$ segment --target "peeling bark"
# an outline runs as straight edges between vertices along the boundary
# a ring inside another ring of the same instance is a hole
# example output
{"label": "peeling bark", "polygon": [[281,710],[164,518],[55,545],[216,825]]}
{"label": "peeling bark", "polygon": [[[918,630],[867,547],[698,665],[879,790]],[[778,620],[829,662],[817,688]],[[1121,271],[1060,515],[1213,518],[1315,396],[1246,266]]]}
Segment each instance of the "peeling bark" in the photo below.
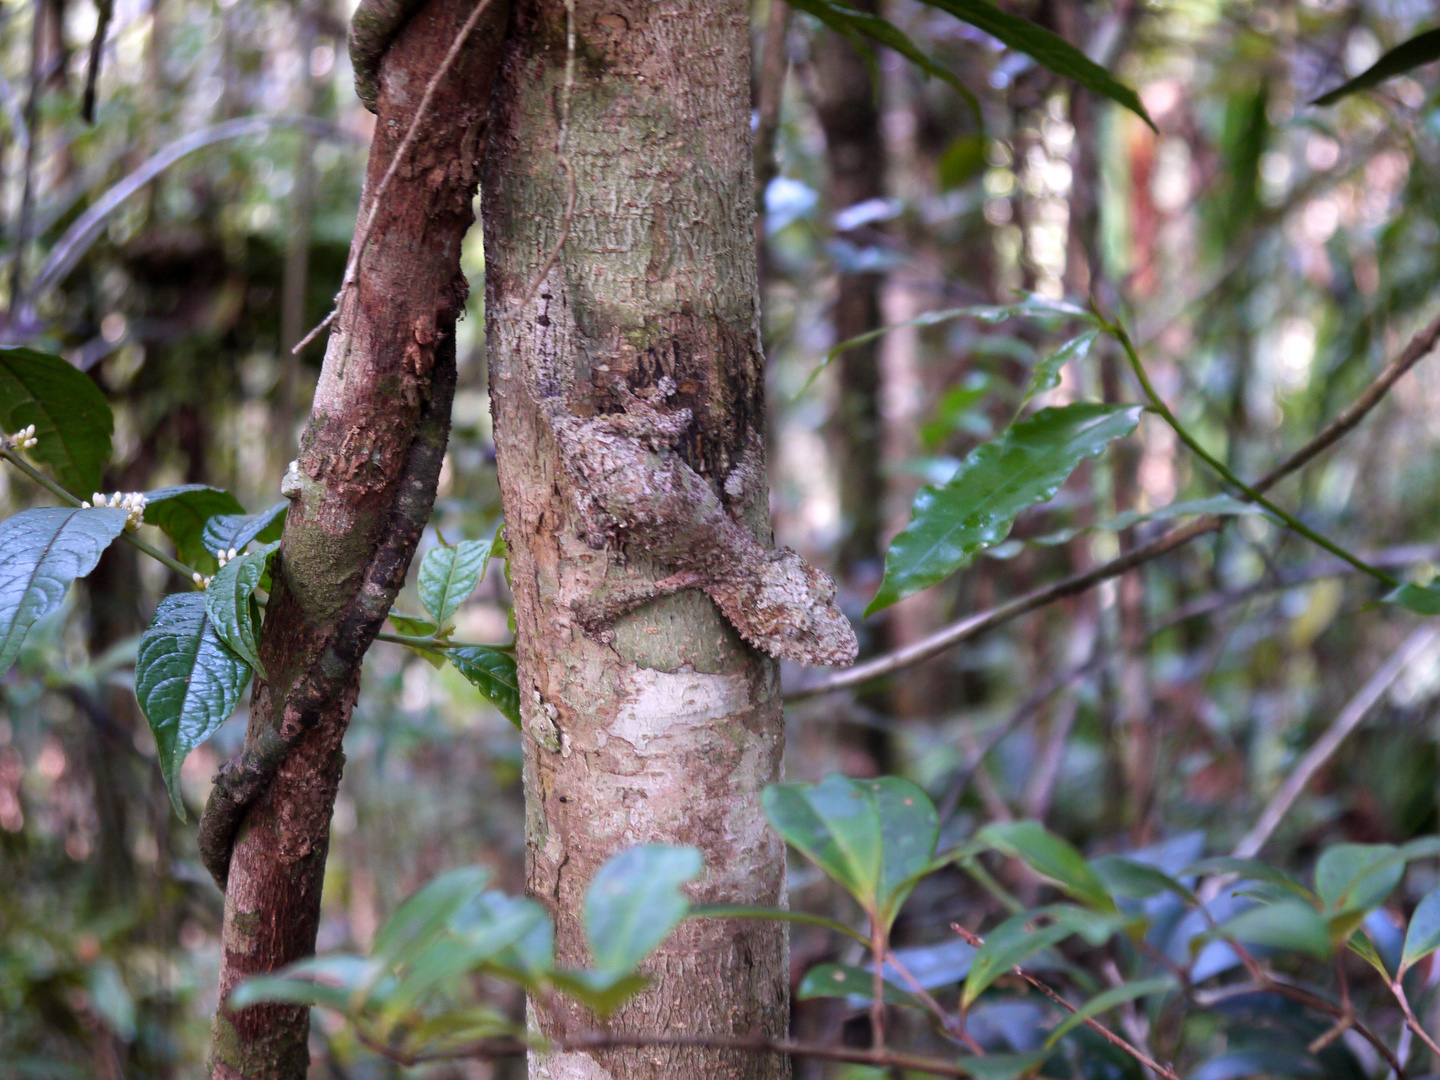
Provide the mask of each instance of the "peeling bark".
{"label": "peeling bark", "polygon": [[[358,687],[360,663],[401,585],[431,508],[448,434],[455,375],[454,325],[467,291],[459,266],[461,240],[471,222],[488,98],[505,12],[497,4],[441,84],[409,158],[402,165],[380,210],[355,288],[346,291],[293,474],[297,479],[259,649],[271,681],[256,681],[246,745],[252,761],[279,740],[289,749],[269,785],[245,814],[230,856],[222,943],[221,1000],[246,976],[275,969],[313,952],[331,812],[343,765],[341,743]],[[463,0],[430,0],[394,38],[379,65],[378,119],[359,220],[445,50],[472,8]],[[308,1009],[271,1005],[229,1014],[222,1006],[214,1021],[210,1075],[225,1080],[301,1080],[308,1070]]]}
{"label": "peeling bark", "polygon": [[[694,845],[704,853],[707,872],[691,892],[696,901],[784,904],[784,848],[759,811],[759,792],[780,775],[783,731],[776,663],[746,646],[706,596],[688,588],[617,618],[608,644],[585,632],[571,610],[599,590],[664,577],[669,569],[644,550],[595,550],[578,534],[577,494],[543,410],[528,392],[526,371],[560,371],[570,413],[581,418],[620,410],[615,377],[639,391],[675,380],[674,407],[691,409],[695,420],[676,450],[716,491],[764,423],[764,365],[758,340],[749,103],[748,11],[738,0],[685,0],[663,7],[641,0],[575,4],[576,60],[565,153],[578,183],[572,228],[554,266],[529,295],[564,227],[567,193],[556,138],[565,107],[566,7],[557,0],[520,0],[514,7],[486,159],[483,192],[492,404],[515,598],[525,766],[529,890],[556,918],[558,960],[563,966],[588,963],[580,915],[583,893],[598,866],[615,851],[644,841]],[[615,1030],[783,1035],[787,1020],[787,947],[784,929],[774,923],[705,921],[684,925],[645,967],[655,984],[609,1022]],[[696,1076],[775,1079],[790,1074],[785,1059],[694,1047],[569,1053],[531,1060],[531,1076],[556,1080]],[[534,1024],[550,1033],[589,1027],[595,1022],[572,1007],[531,1004]],[[749,509],[748,526],[762,544],[772,543],[765,498]]]}

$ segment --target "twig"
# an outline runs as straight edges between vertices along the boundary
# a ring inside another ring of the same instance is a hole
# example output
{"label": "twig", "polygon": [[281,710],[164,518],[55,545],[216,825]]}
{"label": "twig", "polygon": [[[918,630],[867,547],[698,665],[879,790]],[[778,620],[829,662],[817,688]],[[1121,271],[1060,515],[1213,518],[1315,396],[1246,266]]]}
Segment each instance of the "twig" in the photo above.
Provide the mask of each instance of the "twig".
{"label": "twig", "polygon": [[1435,642],[1438,632],[1427,623],[1413,632],[1346,704],[1329,728],[1304,755],[1262,812],[1251,829],[1235,847],[1233,855],[1238,858],[1251,858],[1259,852],[1299,796],[1344,741],[1359,725],[1373,706],[1416,657]]}
{"label": "twig", "polygon": [[757,231],[762,230],[766,191],[777,170],[775,147],[789,59],[787,41],[791,10],[786,0],[771,0],[762,57],[757,100],[757,120],[753,146],[753,164],[757,213]]}
{"label": "twig", "polygon": [[113,0],[97,0],[97,24],[91,43],[82,104],[82,116],[86,123],[93,125],[98,81],[106,36],[113,13]]}
{"label": "twig", "polygon": [[1404,1015],[1407,1027],[1427,1046],[1436,1057],[1440,1059],[1440,1045],[1423,1029],[1414,1013],[1400,979],[1393,979],[1390,984],[1390,988],[1400,1005]]}
{"label": "twig", "polygon": [[[854,687],[925,660],[987,630],[1099,584],[1164,555],[1207,533],[1218,531],[1224,523],[1222,518],[1210,516],[1179,526],[1101,566],[1015,598],[988,611],[971,615],[903,648],[791,690],[783,696],[787,702]],[[1402,373],[1430,352],[1440,338],[1440,318],[1413,337],[1399,357],[1341,415],[1280,466],[1249,486],[1262,493],[1348,432],[1383,399]]]}
{"label": "twig", "polygon": [[382,201],[402,161],[408,153],[428,112],[440,84],[453,64],[465,42],[493,0],[479,0],[466,22],[451,42],[443,59],[427,83],[418,106],[370,201],[370,207],[363,226],[351,250],[350,256],[330,313],[292,348],[291,353],[297,355],[334,321],[340,311],[346,291],[357,282],[361,258],[369,241]]}
{"label": "twig", "polygon": [[[1178,1074],[1171,1069],[1159,1063],[1143,1051],[1093,1018],[1086,1018],[1082,1023],[1141,1064],[1166,1080],[1180,1080]],[[1015,966],[1010,970],[1052,1001],[1071,1013],[1075,1013],[1079,1010],[1042,981],[1019,966]],[[984,939],[955,922],[950,927],[968,943],[977,948],[983,947]]]}
{"label": "twig", "polygon": [[21,302],[24,272],[25,249],[28,244],[33,204],[33,184],[38,132],[37,127],[38,105],[42,82],[43,25],[46,16],[44,0],[33,0],[31,47],[28,93],[25,108],[25,126],[29,134],[24,150],[21,199],[16,230],[16,239],[12,257],[9,313],[12,323],[23,309]]}
{"label": "twig", "polygon": [[977,1056],[983,1056],[985,1052],[978,1042],[965,1029],[960,1019],[948,1011],[920,984],[918,980],[903,964],[892,950],[887,949],[885,960],[907,984],[911,991],[940,1022],[945,1031],[957,1039]]}

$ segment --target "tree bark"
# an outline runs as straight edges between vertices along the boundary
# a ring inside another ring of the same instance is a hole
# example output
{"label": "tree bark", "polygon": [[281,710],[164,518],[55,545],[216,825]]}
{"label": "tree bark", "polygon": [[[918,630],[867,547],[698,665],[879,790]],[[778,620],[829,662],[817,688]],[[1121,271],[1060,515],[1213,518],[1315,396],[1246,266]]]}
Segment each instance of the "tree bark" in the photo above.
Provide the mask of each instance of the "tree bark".
{"label": "tree bark", "polygon": [[[455,374],[454,326],[468,288],[459,269],[460,242],[471,222],[489,88],[503,27],[504,5],[496,4],[441,83],[416,140],[381,205],[355,287],[346,290],[289,487],[293,497],[259,648],[271,680],[255,682],[246,750],[280,739],[299,738],[238,832],[230,860],[222,941],[221,1006],[214,1020],[210,1074],[218,1080],[303,1080],[308,1068],[308,1009],[274,1005],[227,1013],[223,999],[246,976],[275,969],[313,953],[331,812],[343,765],[341,742],[355,698],[361,661],[401,585],[431,508],[448,433]],[[359,219],[365,221],[376,186],[393,157],[425,87],[473,6],[470,0],[432,0],[407,22],[381,61],[378,118]]]}
{"label": "tree bark", "polygon": [[[693,588],[653,602],[616,621],[608,645],[582,631],[569,606],[605,583],[666,574],[643,550],[596,551],[578,535],[574,483],[562,462],[545,414],[530,395],[526,372],[555,372],[576,417],[618,411],[615,378],[640,391],[674,379],[676,406],[692,409],[695,419],[677,451],[717,489],[764,421],[764,363],[758,339],[750,123],[748,11],[742,0],[575,2],[573,88],[567,91],[567,9],[559,0],[520,0],[514,6],[483,176],[492,405],[514,594],[524,742],[529,890],[556,919],[558,960],[563,966],[588,963],[581,912],[584,889],[607,856],[640,842],[695,844],[705,856],[705,875],[691,891],[696,901],[785,904],[784,849],[759,810],[760,789],[780,776],[784,731],[776,662],[746,647],[709,599]],[[783,1035],[787,1021],[787,947],[784,929],[775,923],[704,921],[684,924],[647,964],[653,986],[609,1022],[614,1030]],[[694,1047],[561,1054],[532,1060],[531,1076],[558,1080],[695,1076],[774,1079],[790,1073],[786,1059]],[[572,1007],[532,1002],[532,1020],[547,1033],[594,1024]],[[563,156],[576,180],[573,220],[553,266],[548,265],[567,223],[567,182],[556,136],[568,114]],[[749,509],[748,525],[762,543],[771,542],[766,499]]]}

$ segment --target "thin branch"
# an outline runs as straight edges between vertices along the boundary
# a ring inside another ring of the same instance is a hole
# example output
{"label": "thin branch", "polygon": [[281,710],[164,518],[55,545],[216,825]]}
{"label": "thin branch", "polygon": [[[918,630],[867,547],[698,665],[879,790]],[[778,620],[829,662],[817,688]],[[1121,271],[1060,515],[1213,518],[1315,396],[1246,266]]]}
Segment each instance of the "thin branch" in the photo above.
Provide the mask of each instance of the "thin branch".
{"label": "thin branch", "polygon": [[[1086,1018],[1082,1023],[1141,1064],[1166,1080],[1181,1080],[1175,1071],[1159,1063],[1143,1051],[1093,1018]],[[1042,981],[1019,966],[1015,966],[1010,970],[1052,1001],[1072,1014],[1079,1010]],[[983,947],[984,939],[956,923],[950,927],[968,943],[977,948]]]}
{"label": "thin branch", "polygon": [[339,314],[346,291],[357,282],[361,259],[368,244],[382,201],[428,114],[438,87],[458,56],[465,42],[493,0],[479,0],[466,22],[451,42],[443,59],[427,83],[418,106],[370,201],[370,208],[346,266],[340,289],[337,293],[330,313],[292,348],[292,353],[297,355],[334,321]]}
{"label": "thin branch", "polygon": [[[1077,594],[1175,550],[1202,535],[1218,531],[1225,522],[1220,517],[1207,516],[1174,529],[1089,572],[1075,575],[1015,598],[988,611],[971,615],[903,648],[842,671],[835,672],[786,693],[783,700],[791,702],[853,687],[931,658],[953,646],[1022,615]],[[1250,486],[1255,492],[1264,492],[1356,426],[1381,400],[1402,374],[1429,353],[1440,339],[1440,318],[1413,337],[1401,355],[1335,420],[1281,465]]]}
{"label": "thin branch", "polygon": [[779,126],[785,81],[789,64],[787,39],[792,9],[785,0],[771,0],[763,50],[757,97],[757,119],[753,147],[753,164],[757,213],[757,229],[763,229],[766,190],[777,171],[775,144]]}
{"label": "thin branch", "polygon": [[1423,1028],[1416,1017],[1400,980],[1395,978],[1390,984],[1390,988],[1400,1005],[1404,1014],[1406,1025],[1431,1051],[1436,1057],[1440,1059],[1440,1046]]}
{"label": "thin branch", "polygon": [[23,309],[21,303],[26,249],[30,236],[35,162],[38,141],[37,118],[42,79],[43,26],[46,15],[43,0],[33,0],[30,67],[24,119],[26,129],[29,133],[24,149],[21,198],[16,229],[16,240],[12,256],[9,315],[12,322]]}
{"label": "thin branch", "polygon": [[1232,855],[1238,858],[1251,858],[1261,850],[1299,796],[1334,754],[1342,743],[1361,723],[1369,711],[1415,658],[1432,645],[1440,634],[1428,623],[1412,633],[1345,705],[1329,728],[1304,755],[1262,812],[1251,829],[1236,846]]}

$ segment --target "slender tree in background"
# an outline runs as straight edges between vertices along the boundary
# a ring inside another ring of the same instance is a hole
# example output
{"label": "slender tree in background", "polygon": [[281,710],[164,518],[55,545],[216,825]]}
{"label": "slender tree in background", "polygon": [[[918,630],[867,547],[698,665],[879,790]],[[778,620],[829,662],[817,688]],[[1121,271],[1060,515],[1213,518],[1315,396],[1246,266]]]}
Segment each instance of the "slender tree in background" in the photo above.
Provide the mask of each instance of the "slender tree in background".
{"label": "slender tree in background", "polygon": [[[579,417],[615,411],[620,380],[640,391],[670,380],[695,420],[679,452],[717,488],[764,426],[764,361],[758,342],[750,137],[748,10],[739,0],[576,2],[569,31],[566,6],[556,0],[522,0],[514,9],[488,149],[483,191],[491,393],[514,588],[524,741],[529,889],[557,919],[557,958],[572,965],[585,960],[580,898],[597,867],[616,850],[641,841],[695,845],[705,857],[698,899],[771,905],[785,903],[784,848],[759,811],[759,791],[780,776],[783,730],[776,662],[744,646],[713,604],[693,589],[659,600],[615,622],[609,644],[581,632],[570,607],[595,592],[666,573],[642,551],[629,551],[626,565],[577,536],[576,484],[563,465],[544,411],[531,393],[536,371],[559,382],[565,408]],[[658,1030],[682,1016],[688,1033],[784,1033],[787,1020],[787,950],[783,929],[762,923],[702,922],[685,925],[650,963],[656,983],[611,1022],[619,1030]],[[654,1049],[567,1053],[536,1064],[534,1074],[555,1079],[785,1076],[786,1059],[717,1049]],[[553,1034],[582,1023],[574,1011],[536,1007],[538,1025]],[[749,510],[749,527],[768,540],[767,502],[762,493]]]}
{"label": "slender tree in background", "polygon": [[[358,267],[354,285],[344,290],[307,430],[284,490],[291,503],[259,651],[270,677],[255,684],[245,753],[226,770],[239,786],[275,771],[244,819],[229,857],[220,984],[222,998],[247,975],[270,971],[313,952],[333,806],[343,763],[341,744],[358,687],[361,660],[402,584],[421,532],[429,518],[447,438],[455,375],[454,325],[468,289],[459,268],[460,243],[471,222],[489,86],[502,33],[503,5],[497,4],[435,87],[433,102],[389,188],[377,204],[376,190],[394,159],[420,98],[474,6],[463,0],[433,0],[410,17],[374,3],[361,9],[362,27],[386,19],[390,31],[365,39],[375,52],[377,120],[355,245],[374,235],[363,251],[351,250]],[[309,1069],[307,1008],[269,1004],[215,1017],[211,1072],[217,1080],[299,1080]],[[224,854],[234,809],[224,805],[223,779],[201,825],[205,843]]]}

